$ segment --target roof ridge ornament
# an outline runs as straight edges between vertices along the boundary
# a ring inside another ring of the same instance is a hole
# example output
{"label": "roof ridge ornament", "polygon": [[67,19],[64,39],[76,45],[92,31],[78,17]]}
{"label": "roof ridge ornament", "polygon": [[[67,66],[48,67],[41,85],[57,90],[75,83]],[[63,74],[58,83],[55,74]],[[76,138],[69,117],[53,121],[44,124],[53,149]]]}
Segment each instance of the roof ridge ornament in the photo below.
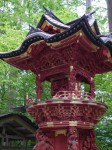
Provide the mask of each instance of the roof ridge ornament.
{"label": "roof ridge ornament", "polygon": [[49,13],[51,13],[51,12],[48,8],[43,5],[44,10]]}
{"label": "roof ridge ornament", "polygon": [[92,16],[95,12],[96,14],[96,11],[92,11],[92,12],[86,14],[87,17]]}

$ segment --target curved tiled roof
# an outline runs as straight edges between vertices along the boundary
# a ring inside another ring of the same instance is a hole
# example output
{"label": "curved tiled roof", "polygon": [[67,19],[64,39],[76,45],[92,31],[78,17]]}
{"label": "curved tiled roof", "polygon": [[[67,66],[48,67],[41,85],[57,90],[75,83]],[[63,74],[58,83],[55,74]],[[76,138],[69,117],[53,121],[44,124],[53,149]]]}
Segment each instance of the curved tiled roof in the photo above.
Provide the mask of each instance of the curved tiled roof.
{"label": "curved tiled roof", "polygon": [[20,47],[13,51],[9,52],[0,52],[0,58],[4,58],[13,57],[21,54],[26,51],[27,51],[28,46],[35,42],[43,40],[48,43],[51,43],[60,41],[67,38],[68,37],[74,34],[80,30],[81,28],[85,34],[95,45],[100,46],[104,45],[108,47],[111,53],[112,53],[112,38],[107,36],[101,36],[95,35],[93,31],[91,30],[91,26],[89,24],[87,19],[85,15],[81,18],[80,18],[79,22],[78,22],[68,29],[67,28],[64,32],[55,34],[52,35],[52,34],[45,33],[45,32],[37,28],[34,28],[33,26],[34,32],[30,33],[24,40]]}
{"label": "curved tiled roof", "polygon": [[46,20],[51,24],[58,28],[65,29],[69,28],[71,27],[63,23],[58,20],[56,20],[47,14],[43,14],[43,15],[37,27],[38,28],[40,28],[44,21]]}
{"label": "curved tiled roof", "polygon": [[[110,54],[109,59],[111,59],[112,61],[112,36],[111,34],[105,35],[98,35],[99,31],[96,21],[92,21],[91,18],[88,17],[88,15],[84,15],[80,18],[73,21],[67,24],[65,24],[56,17],[55,16],[53,13],[49,12],[46,12],[42,17],[38,25],[39,28],[42,24],[42,19],[44,20],[46,19],[52,26],[57,27],[61,29],[64,29],[63,32],[58,33],[50,34],[38,28],[31,27],[31,29],[24,40],[23,41],[20,47],[13,51],[7,52],[0,52],[0,59],[4,59],[11,58],[18,56],[28,51],[29,46],[35,43],[43,41],[47,44],[51,44],[52,45],[53,43],[60,42],[67,39],[68,38],[73,36],[79,34],[78,36],[80,36],[81,31],[87,39],[97,47],[102,48],[100,47],[105,47],[108,51]],[[66,46],[66,41],[65,44]],[[79,32],[80,30],[80,34]]]}
{"label": "curved tiled roof", "polygon": [[28,118],[24,115],[11,113],[7,113],[9,114],[1,114],[0,117],[0,122],[2,119],[6,119],[5,123],[6,122],[10,122],[8,120],[8,118],[15,117],[19,117],[20,118],[29,124],[32,128],[36,129],[37,128],[35,123],[33,122]]}

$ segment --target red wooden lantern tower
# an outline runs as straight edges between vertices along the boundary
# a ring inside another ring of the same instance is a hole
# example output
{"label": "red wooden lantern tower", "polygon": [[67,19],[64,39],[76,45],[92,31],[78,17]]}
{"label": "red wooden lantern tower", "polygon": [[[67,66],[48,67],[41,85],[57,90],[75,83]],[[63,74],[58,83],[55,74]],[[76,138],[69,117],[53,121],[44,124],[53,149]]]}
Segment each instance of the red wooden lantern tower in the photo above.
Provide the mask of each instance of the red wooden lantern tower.
{"label": "red wooden lantern tower", "polygon": [[[97,123],[102,115],[106,112],[107,106],[103,102],[99,102],[95,101],[95,87],[94,78],[95,74],[101,74],[112,70],[112,34],[105,35],[101,35],[97,26],[97,22],[92,19],[91,14],[85,15],[80,18],[65,24],[54,15],[53,13],[46,9],[46,11],[43,15],[37,27],[35,29],[33,26],[23,42],[19,48],[14,51],[5,53],[0,53],[0,58],[12,65],[18,68],[27,70],[31,70],[36,76],[36,87],[37,100],[35,101],[27,98],[27,105],[26,109],[35,119],[38,124],[39,128],[37,131],[36,136],[38,142],[34,148],[34,150],[98,150],[95,143],[95,137],[94,128]],[[42,82],[49,81],[51,84],[51,93],[52,97],[51,99],[42,101],[41,99],[42,89]],[[81,83],[85,83],[89,85],[89,90],[85,90],[83,84]]]}

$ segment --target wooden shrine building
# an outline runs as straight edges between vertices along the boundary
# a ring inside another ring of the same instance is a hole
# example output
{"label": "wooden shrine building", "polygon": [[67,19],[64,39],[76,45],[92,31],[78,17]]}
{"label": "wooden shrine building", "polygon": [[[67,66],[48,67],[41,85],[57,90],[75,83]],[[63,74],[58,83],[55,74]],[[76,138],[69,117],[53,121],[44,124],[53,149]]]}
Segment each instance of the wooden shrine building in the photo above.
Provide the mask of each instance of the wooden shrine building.
{"label": "wooden shrine building", "polygon": [[0,115],[0,150],[32,150],[32,147],[28,146],[30,145],[28,144],[32,142],[32,145],[35,141],[35,133],[37,128],[34,122],[33,124],[30,119],[29,119],[25,116],[24,115],[9,113],[11,114],[8,114]]}

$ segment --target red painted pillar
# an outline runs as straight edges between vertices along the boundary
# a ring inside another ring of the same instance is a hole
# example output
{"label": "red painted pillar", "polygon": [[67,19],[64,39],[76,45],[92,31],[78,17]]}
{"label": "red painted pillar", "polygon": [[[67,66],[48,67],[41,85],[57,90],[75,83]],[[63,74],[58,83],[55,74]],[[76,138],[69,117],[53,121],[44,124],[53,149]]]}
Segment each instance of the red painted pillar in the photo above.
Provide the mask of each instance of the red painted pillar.
{"label": "red painted pillar", "polygon": [[78,131],[76,127],[69,127],[67,135],[68,146],[68,150],[80,150],[79,147],[79,136]]}
{"label": "red painted pillar", "polygon": [[70,66],[70,70],[69,79],[69,91],[74,91],[75,90],[75,86],[76,80],[74,74],[74,67],[72,66]]}
{"label": "red painted pillar", "polygon": [[54,143],[55,147],[55,150],[68,150],[67,145],[67,139],[66,135],[60,134],[56,136],[55,139],[55,145]]}
{"label": "red painted pillar", "polygon": [[36,91],[37,99],[40,100],[41,99],[42,91],[42,86],[40,78],[40,74],[38,74],[36,80]]}

